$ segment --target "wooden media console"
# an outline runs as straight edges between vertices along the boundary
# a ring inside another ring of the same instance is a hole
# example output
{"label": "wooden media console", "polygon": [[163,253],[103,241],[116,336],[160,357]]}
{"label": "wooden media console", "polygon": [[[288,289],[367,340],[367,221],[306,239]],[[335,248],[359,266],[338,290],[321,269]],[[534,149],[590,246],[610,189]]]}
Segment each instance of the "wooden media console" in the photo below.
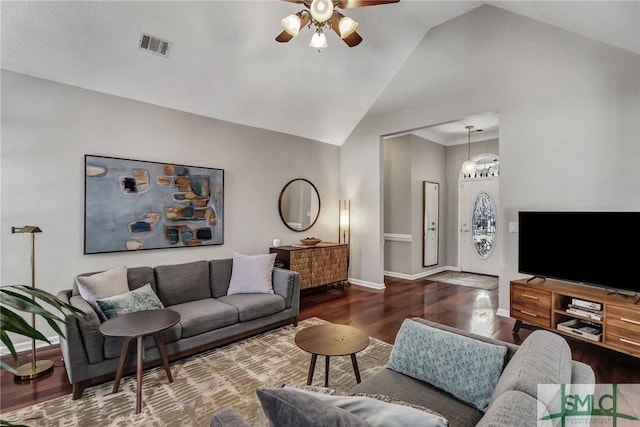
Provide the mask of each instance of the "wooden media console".
{"label": "wooden media console", "polygon": [[[548,279],[535,278],[531,280],[516,280],[510,282],[510,316],[516,320],[513,332],[516,333],[525,324],[548,329],[567,336],[619,351],[640,358],[640,313],[639,296],[624,295],[602,288]],[[568,312],[575,299],[594,303],[596,307],[601,307],[601,321],[596,316],[590,317]],[[601,331],[601,336],[585,335],[569,330],[561,324],[565,324],[573,318],[592,325]]]}

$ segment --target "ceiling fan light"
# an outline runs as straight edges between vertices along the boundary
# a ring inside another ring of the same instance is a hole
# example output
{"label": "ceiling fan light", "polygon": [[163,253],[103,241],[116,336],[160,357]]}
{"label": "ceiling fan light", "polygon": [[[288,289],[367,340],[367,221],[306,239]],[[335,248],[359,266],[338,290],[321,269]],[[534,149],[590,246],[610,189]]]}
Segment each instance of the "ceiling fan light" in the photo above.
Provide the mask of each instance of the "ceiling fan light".
{"label": "ceiling fan light", "polygon": [[312,16],[317,22],[322,23],[326,22],[333,14],[334,8],[332,0],[313,0],[309,8]]}
{"label": "ceiling fan light", "polygon": [[310,47],[317,48],[319,49],[328,47],[327,41],[325,36],[321,29],[317,28],[319,29],[313,34],[311,41],[309,45]]}
{"label": "ceiling fan light", "polygon": [[281,20],[281,26],[287,33],[293,37],[295,37],[298,35],[301,25],[301,20],[298,14],[291,14]]}
{"label": "ceiling fan light", "polygon": [[356,21],[349,17],[343,16],[339,22],[339,29],[341,38],[346,38],[355,32],[359,24]]}

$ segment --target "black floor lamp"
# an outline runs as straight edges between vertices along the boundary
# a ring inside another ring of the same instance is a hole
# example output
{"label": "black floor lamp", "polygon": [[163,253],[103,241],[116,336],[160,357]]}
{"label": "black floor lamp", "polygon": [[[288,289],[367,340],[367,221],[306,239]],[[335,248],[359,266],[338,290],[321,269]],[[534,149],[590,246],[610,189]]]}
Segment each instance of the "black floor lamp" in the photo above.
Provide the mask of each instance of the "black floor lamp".
{"label": "black floor lamp", "polygon": [[[36,361],[36,348],[35,339],[32,338],[32,358],[31,363],[20,365],[16,370],[15,377],[21,380],[27,380],[36,378],[49,372],[54,369],[54,362],[47,360]],[[25,226],[21,227],[11,227],[11,233],[27,233],[31,235],[31,287],[35,289],[35,234],[43,232],[38,226]],[[36,316],[32,312],[32,326],[35,330]],[[32,298],[35,302],[35,297]]]}

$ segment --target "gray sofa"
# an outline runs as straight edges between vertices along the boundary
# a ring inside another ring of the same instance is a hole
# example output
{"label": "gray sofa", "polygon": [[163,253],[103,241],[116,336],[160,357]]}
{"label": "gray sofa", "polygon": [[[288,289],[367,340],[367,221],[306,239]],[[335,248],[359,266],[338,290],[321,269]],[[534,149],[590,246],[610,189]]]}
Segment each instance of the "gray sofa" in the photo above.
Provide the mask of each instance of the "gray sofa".
{"label": "gray sofa", "polygon": [[[572,360],[569,346],[562,336],[543,330],[536,330],[519,345],[503,342],[418,318],[406,319],[397,336],[391,356],[386,366],[347,392],[311,387],[258,388],[257,393],[264,411],[273,427],[326,427],[338,425],[361,426],[397,426],[412,425],[461,427],[470,426],[514,427],[539,426],[539,408],[546,417],[558,401],[556,384],[571,384],[572,391],[576,384],[595,384],[594,371],[586,364]],[[243,421],[230,407],[212,416],[211,426],[227,425],[244,426]],[[538,384],[552,384],[552,393],[538,393]],[[478,405],[476,400],[466,399],[475,387],[483,403]],[[419,378],[425,371],[440,388]],[[399,371],[419,373],[412,377]],[[490,364],[492,373],[487,376],[485,370]],[[441,381],[442,377],[447,377],[453,381]],[[381,401],[393,404],[386,407]],[[404,329],[407,322],[412,327]]]}
{"label": "gray sofa", "polygon": [[[174,360],[287,324],[297,325],[297,317],[299,313],[300,289],[299,273],[274,267],[272,274],[273,294],[243,294],[227,295],[233,266],[233,259],[222,259],[152,267],[135,267],[127,269],[127,280],[130,291],[149,283],[165,307],[178,312],[181,316],[180,322],[162,333],[169,359]],[[93,307],[80,296],[75,279],[73,288],[60,291],[57,296],[62,300],[90,314],[91,321],[87,323],[78,321],[74,316],[67,315],[64,332],[66,337],[60,339],[61,349],[69,381],[73,386],[73,399],[80,398],[85,388],[91,385],[113,379],[117,368],[123,339],[118,337],[105,337],[99,332],[100,319]],[[160,355],[152,337],[146,337],[145,342],[145,360],[154,365],[159,364]],[[135,357],[129,357],[129,371],[135,366]],[[84,273],[79,276],[86,276],[94,273]]]}
{"label": "gray sofa", "polygon": [[431,327],[454,333],[492,344],[505,346],[507,350],[504,368],[492,393],[488,409],[484,412],[429,384],[390,369],[384,368],[354,387],[352,393],[384,394],[409,403],[426,407],[443,415],[449,422],[449,426],[537,426],[537,385],[569,383],[576,384],[594,384],[595,376],[591,367],[583,363],[572,360],[570,347],[562,336],[543,330],[536,330],[522,342],[520,346],[478,335],[418,318],[412,318],[416,321]]}

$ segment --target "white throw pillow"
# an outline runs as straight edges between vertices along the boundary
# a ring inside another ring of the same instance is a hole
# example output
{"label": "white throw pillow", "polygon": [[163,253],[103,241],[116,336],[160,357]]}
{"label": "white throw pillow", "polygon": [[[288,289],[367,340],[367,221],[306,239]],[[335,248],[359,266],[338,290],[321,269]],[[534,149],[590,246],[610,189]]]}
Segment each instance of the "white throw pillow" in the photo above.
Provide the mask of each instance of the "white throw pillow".
{"label": "white throw pillow", "polygon": [[121,266],[116,268],[92,275],[88,276],[80,276],[76,277],[76,283],[81,297],[89,303],[103,320],[106,318],[97,304],[96,300],[123,294],[129,292],[127,276],[127,266]]}
{"label": "white throw pillow", "polygon": [[234,253],[233,260],[232,273],[228,290],[227,295],[252,293],[274,293],[272,282],[272,275],[276,254],[262,254],[249,256],[237,253]]}

